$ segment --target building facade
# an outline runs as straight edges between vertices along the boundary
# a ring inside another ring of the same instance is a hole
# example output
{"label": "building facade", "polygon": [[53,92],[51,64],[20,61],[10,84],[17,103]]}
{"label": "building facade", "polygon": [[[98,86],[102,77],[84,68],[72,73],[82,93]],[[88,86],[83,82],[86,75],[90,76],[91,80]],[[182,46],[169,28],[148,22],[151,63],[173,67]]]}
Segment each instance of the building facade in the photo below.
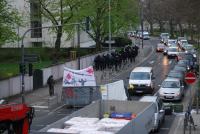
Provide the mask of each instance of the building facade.
{"label": "building facade", "polygon": [[[50,29],[34,29],[35,28],[38,27],[51,26],[53,25],[44,18],[42,16],[40,13],[41,7],[33,0],[7,0],[10,5],[14,8],[17,9],[21,16],[22,16],[23,22],[22,26],[16,26],[15,25],[16,29],[14,29],[19,36],[20,37],[16,42],[8,43],[2,46],[3,47],[21,47],[21,38],[26,31],[27,30],[31,28],[33,28],[30,32],[27,33],[24,39],[24,46],[27,47],[54,47],[54,46],[56,39],[56,34]],[[77,33],[75,33],[73,37],[71,39],[67,40],[67,34],[63,34],[61,41],[61,46],[62,48],[73,47],[77,47]],[[95,42],[91,39],[87,33],[81,30],[80,35],[80,47],[87,47],[94,46]],[[75,29],[76,30],[76,26],[73,26]]]}

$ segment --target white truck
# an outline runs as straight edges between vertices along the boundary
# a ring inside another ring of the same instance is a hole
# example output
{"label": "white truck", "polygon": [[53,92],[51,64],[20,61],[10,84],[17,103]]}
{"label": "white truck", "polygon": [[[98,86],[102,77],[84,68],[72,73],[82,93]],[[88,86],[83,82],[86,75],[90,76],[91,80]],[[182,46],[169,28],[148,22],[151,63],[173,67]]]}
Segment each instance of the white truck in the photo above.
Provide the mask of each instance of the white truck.
{"label": "white truck", "polygon": [[154,114],[154,126],[152,131],[159,131],[160,128],[162,124],[165,120],[165,112],[163,103],[161,99],[157,96],[144,96],[138,101],[145,102],[152,102],[156,105],[153,106],[155,106],[154,111],[155,109]]}
{"label": "white truck", "polygon": [[[94,132],[88,131],[95,128],[88,128],[89,124],[87,127],[81,128],[81,124],[83,123],[79,123],[80,127],[74,127],[83,130],[85,130],[90,129],[85,133],[89,134],[98,134],[98,132],[102,134],[147,134],[153,129],[154,125],[154,121],[155,103],[150,102],[130,101],[109,100],[99,100],[95,102],[94,102],[64,118],[63,118],[52,124],[51,124],[44,128],[39,131],[38,133],[47,133],[51,134],[55,132],[56,133],[67,133],[71,134],[72,133],[72,129],[67,131],[66,128],[66,122],[70,122],[73,118],[77,118],[81,117],[86,118],[90,118],[94,121],[93,117],[98,122],[104,119],[107,120],[113,119],[106,117],[105,118],[106,113],[118,112],[119,113],[128,112],[132,113],[136,116],[135,117],[130,119],[126,124],[119,129],[115,128],[116,124],[111,124],[107,122],[107,127],[104,123],[104,131],[100,131],[100,130]],[[85,132],[75,132],[73,133],[80,134],[85,134],[83,133]],[[96,125],[95,129],[96,129],[100,126],[97,127]],[[116,130],[114,131],[109,131],[111,130]],[[123,120],[119,120],[117,121],[121,121]],[[94,126],[94,123],[93,125],[90,126]]]}

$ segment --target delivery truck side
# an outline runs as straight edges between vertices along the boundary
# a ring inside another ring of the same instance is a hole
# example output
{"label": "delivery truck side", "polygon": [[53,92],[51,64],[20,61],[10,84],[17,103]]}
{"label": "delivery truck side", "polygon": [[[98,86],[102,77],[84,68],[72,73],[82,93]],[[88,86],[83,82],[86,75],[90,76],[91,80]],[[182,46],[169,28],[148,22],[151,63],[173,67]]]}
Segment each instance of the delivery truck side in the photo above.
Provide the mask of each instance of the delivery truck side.
{"label": "delivery truck side", "polygon": [[148,102],[130,101],[126,101],[108,100],[99,100],[77,111],[66,117],[61,119],[54,123],[49,125],[46,127],[40,130],[40,132],[47,132],[49,129],[54,128],[64,129],[66,126],[65,127],[65,122],[73,118],[74,117],[81,117],[96,118],[100,119],[104,118],[105,114],[108,113],[114,113],[112,112],[119,113],[130,112],[136,115],[136,117],[132,119],[125,125],[116,132],[114,133],[119,134],[137,134],[141,133],[142,134],[146,134],[150,132],[154,126],[154,120],[155,104],[153,103]]}

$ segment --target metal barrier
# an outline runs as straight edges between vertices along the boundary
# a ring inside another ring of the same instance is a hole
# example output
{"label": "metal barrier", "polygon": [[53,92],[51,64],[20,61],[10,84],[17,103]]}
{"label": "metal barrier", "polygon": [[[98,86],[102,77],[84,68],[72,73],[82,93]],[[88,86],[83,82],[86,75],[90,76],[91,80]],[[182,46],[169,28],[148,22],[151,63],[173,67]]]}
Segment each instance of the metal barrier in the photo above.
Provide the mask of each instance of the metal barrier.
{"label": "metal barrier", "polygon": [[64,87],[62,91],[62,95],[61,100],[63,103],[69,106],[78,107],[80,107],[90,104],[92,101],[100,99],[101,95],[100,94],[99,87]]}

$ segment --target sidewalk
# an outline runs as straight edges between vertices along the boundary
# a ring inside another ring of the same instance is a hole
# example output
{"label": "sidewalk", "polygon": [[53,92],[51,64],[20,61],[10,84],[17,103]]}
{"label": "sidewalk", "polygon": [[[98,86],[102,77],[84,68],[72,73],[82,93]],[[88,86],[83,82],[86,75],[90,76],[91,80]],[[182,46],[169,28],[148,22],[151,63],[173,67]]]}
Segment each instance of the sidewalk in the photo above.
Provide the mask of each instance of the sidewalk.
{"label": "sidewalk", "polygon": [[[33,92],[26,93],[25,98],[25,103],[36,108],[41,108],[46,109],[50,111],[56,108],[57,107],[62,106],[61,102],[62,84],[62,79],[55,84],[55,95],[56,93],[57,97],[50,97],[49,94],[49,89],[48,87],[44,87],[36,90],[31,91]],[[150,56],[153,52],[152,46],[146,45],[145,44],[143,49],[140,48],[140,52],[136,58],[136,59],[135,63],[129,64],[127,64],[119,71],[118,72],[107,69],[102,72],[103,71],[95,71],[95,75],[97,83],[97,85],[99,85],[111,82],[116,80],[115,78],[121,74],[125,71],[133,69],[134,67],[138,65]],[[8,98],[8,101],[11,102],[21,102],[21,96],[19,95],[17,96],[16,96]],[[57,102],[56,107],[51,107],[52,103],[55,105]]]}
{"label": "sidewalk", "polygon": [[[183,114],[177,115],[173,123],[173,125],[171,129],[170,130],[169,134],[184,134],[184,130],[183,126],[184,122],[184,112]],[[196,127],[195,131],[192,127],[191,131],[191,134],[200,134],[200,113],[198,114],[197,115],[195,110],[192,111],[192,116],[194,120],[194,124],[196,125],[195,129]],[[185,132],[185,134],[189,134],[189,128],[188,126]]]}

